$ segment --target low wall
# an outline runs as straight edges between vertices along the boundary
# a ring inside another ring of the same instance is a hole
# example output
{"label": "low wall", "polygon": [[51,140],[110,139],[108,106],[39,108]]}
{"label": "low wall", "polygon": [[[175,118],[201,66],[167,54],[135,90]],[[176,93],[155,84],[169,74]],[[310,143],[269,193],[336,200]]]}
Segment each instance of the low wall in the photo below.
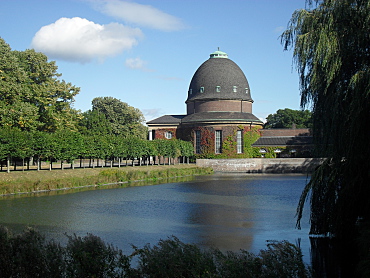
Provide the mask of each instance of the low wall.
{"label": "low wall", "polygon": [[216,172],[232,172],[255,173],[310,173],[322,162],[322,158],[253,158],[248,159],[196,159],[196,165],[202,167],[211,167]]}

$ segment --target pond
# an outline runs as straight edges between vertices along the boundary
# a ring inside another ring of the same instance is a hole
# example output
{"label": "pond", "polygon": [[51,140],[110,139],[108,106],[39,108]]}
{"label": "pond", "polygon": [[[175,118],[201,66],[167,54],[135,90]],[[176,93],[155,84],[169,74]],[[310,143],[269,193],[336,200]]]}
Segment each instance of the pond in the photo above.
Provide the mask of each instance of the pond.
{"label": "pond", "polygon": [[67,241],[65,233],[84,236],[89,233],[99,236],[105,241],[121,249],[128,255],[132,252],[131,244],[142,247],[147,243],[157,244],[160,239],[166,239],[173,235],[187,243],[195,243],[203,247],[216,247],[224,251],[228,250],[235,251],[243,249],[256,253],[261,249],[266,249],[266,240],[287,240],[301,245],[305,262],[309,263],[310,242],[308,236],[308,209],[305,213],[301,231],[296,229],[296,208],[300,194],[309,177],[302,175],[277,175],[215,174],[207,176],[199,176],[184,182],[176,182],[147,186],[90,190],[68,194],[59,194],[55,195],[45,194],[17,197],[2,197],[0,201],[0,224],[8,227],[15,231],[21,231],[27,226],[35,227],[49,238],[53,238],[63,243]]}

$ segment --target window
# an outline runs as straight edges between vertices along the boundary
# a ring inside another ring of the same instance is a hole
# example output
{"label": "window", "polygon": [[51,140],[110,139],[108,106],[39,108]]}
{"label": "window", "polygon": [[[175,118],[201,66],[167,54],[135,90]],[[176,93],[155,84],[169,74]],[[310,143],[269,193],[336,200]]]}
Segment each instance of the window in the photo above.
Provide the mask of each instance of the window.
{"label": "window", "polygon": [[249,88],[245,88],[245,93],[248,94],[249,94]]}
{"label": "window", "polygon": [[200,154],[201,152],[201,134],[199,130],[196,130],[195,133],[195,150],[197,154]]}
{"label": "window", "polygon": [[221,86],[216,86],[216,92],[221,92]]}
{"label": "window", "polygon": [[189,89],[189,95],[192,95],[192,89]]}
{"label": "window", "polygon": [[236,93],[237,91],[237,86],[233,86],[233,92]]}
{"label": "window", "polygon": [[166,131],[165,134],[165,138],[170,139],[174,136],[173,135],[172,132],[168,131]]}
{"label": "window", "polygon": [[238,154],[243,153],[243,137],[242,130],[238,130],[237,133],[237,152]]}
{"label": "window", "polygon": [[204,87],[200,87],[200,93],[203,93],[204,91]]}
{"label": "window", "polygon": [[216,130],[215,133],[215,153],[219,154],[220,153],[222,152],[222,131],[220,130]]}

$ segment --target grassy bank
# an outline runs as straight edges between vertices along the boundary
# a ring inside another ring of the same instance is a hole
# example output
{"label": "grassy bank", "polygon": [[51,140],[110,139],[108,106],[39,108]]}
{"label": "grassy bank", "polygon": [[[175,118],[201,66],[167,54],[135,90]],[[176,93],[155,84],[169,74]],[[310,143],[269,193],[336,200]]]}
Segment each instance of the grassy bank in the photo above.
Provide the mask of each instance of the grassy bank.
{"label": "grassy bank", "polygon": [[0,195],[27,193],[43,191],[58,190],[91,186],[98,186],[115,183],[129,183],[135,181],[156,181],[169,178],[196,175],[203,175],[212,173],[212,169],[208,168],[201,168],[194,165],[168,165],[164,166],[148,166],[134,167],[112,168],[95,168],[59,170],[47,171],[48,170],[38,171],[14,171],[10,173],[0,173]]}

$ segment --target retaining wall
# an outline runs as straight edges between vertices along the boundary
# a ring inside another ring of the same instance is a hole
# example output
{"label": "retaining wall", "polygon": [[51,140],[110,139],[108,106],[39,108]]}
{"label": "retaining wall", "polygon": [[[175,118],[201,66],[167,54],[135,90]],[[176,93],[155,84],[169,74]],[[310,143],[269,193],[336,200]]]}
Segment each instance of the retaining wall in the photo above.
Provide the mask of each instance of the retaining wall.
{"label": "retaining wall", "polygon": [[254,173],[310,173],[324,160],[320,158],[251,158],[249,159],[196,159],[196,165],[202,167],[211,167],[216,172],[231,172]]}

